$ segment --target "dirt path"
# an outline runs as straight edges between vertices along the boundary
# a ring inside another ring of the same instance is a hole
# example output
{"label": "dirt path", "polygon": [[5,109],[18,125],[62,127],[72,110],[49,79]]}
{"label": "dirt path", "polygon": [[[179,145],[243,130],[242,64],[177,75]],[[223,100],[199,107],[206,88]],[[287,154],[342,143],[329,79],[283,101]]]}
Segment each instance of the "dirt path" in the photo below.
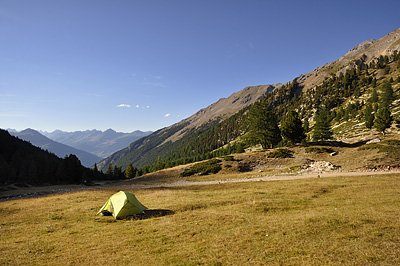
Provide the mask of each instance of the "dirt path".
{"label": "dirt path", "polygon": [[188,181],[182,180],[170,183],[166,183],[146,185],[133,184],[125,185],[118,185],[117,187],[122,189],[140,189],[159,188],[178,187],[182,187],[202,185],[209,185],[231,183],[246,182],[269,181],[274,181],[293,180],[297,179],[318,178],[325,178],[339,176],[369,176],[373,175],[394,174],[400,174],[400,171],[376,171],[354,172],[344,172],[332,171],[334,172],[318,173],[309,173],[303,174],[285,175],[259,176],[246,178],[234,179],[229,179],[206,181]]}
{"label": "dirt path", "polygon": [[10,200],[33,197],[38,197],[53,194],[65,193],[80,190],[103,189],[116,189],[125,190],[142,189],[161,188],[184,187],[204,185],[210,185],[245,182],[270,181],[278,181],[313,178],[325,178],[339,176],[369,176],[389,174],[400,174],[400,171],[363,171],[349,172],[331,171],[333,172],[295,174],[291,175],[287,174],[277,175],[269,175],[265,176],[259,175],[251,177],[234,179],[226,179],[206,181],[189,181],[181,180],[169,183],[145,184],[123,184],[119,183],[115,184],[108,184],[100,186],[90,187],[77,185],[59,186],[37,187],[33,187],[26,189],[10,191],[4,195],[4,193],[0,193],[0,202]]}

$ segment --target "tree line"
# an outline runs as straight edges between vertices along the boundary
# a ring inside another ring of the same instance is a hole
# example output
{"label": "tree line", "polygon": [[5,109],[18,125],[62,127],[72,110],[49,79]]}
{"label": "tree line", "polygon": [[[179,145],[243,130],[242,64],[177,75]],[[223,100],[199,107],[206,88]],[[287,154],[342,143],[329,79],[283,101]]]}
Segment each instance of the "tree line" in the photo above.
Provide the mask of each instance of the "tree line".
{"label": "tree line", "polygon": [[71,154],[62,159],[58,157],[54,154],[34,146],[28,142],[10,135],[8,131],[0,129],[0,184],[15,183],[48,184],[88,183],[92,180],[103,179],[104,175],[100,172],[93,169],[89,169],[84,167],[76,156]]}

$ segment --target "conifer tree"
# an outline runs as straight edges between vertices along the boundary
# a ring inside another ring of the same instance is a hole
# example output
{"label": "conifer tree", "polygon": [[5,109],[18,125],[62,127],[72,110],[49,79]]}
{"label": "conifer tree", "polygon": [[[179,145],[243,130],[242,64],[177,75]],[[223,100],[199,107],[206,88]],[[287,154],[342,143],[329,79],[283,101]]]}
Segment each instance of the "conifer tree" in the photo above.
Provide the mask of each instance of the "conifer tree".
{"label": "conifer tree", "polygon": [[123,177],[122,172],[122,171],[121,167],[120,167],[116,165],[114,166],[113,177],[116,179]]}
{"label": "conifer tree", "polygon": [[235,146],[235,153],[241,153],[245,152],[245,150],[242,144],[243,143],[236,143]]}
{"label": "conifer tree", "polygon": [[391,106],[390,105],[394,99],[392,86],[389,80],[385,80],[382,85],[382,95],[381,100],[382,104],[389,106]]}
{"label": "conifer tree", "polygon": [[136,173],[135,172],[133,167],[131,163],[129,163],[125,172],[125,177],[129,179],[132,178],[134,178]]}
{"label": "conifer tree", "polygon": [[374,126],[378,131],[383,133],[384,134],[385,134],[385,130],[390,127],[393,119],[390,111],[388,106],[385,105],[379,109],[375,115]]}
{"label": "conifer tree", "polygon": [[374,89],[376,86],[376,82],[377,82],[376,78],[373,78],[372,83],[371,81],[371,85]]}
{"label": "conifer tree", "polygon": [[378,96],[377,91],[376,93],[376,89],[373,89],[371,95],[369,99],[369,102],[374,103],[378,102],[379,97]]}
{"label": "conifer tree", "polygon": [[281,141],[281,136],[276,116],[274,112],[261,103],[258,102],[250,109],[247,121],[248,129],[248,133],[247,140],[252,144],[261,144],[264,149],[271,148],[276,145]]}
{"label": "conifer tree", "polygon": [[313,138],[315,142],[320,140],[322,141],[326,140],[331,139],[333,134],[331,130],[330,122],[328,118],[328,112],[326,109],[322,109],[317,113],[316,122],[314,126]]}
{"label": "conifer tree", "polygon": [[108,166],[108,168],[105,173],[106,174],[108,178],[112,178],[113,176],[113,168],[111,162]]}
{"label": "conifer tree", "polygon": [[309,128],[309,121],[307,117],[305,118],[304,119],[303,126],[305,134],[306,133],[308,133],[310,129]]}
{"label": "conifer tree", "polygon": [[374,118],[373,109],[371,104],[367,104],[365,109],[364,112],[365,126],[369,129],[371,129],[374,123]]}
{"label": "conifer tree", "polygon": [[306,137],[305,135],[303,126],[298,114],[296,111],[292,110],[287,115],[282,122],[281,131],[283,138],[287,140],[292,144],[299,143]]}

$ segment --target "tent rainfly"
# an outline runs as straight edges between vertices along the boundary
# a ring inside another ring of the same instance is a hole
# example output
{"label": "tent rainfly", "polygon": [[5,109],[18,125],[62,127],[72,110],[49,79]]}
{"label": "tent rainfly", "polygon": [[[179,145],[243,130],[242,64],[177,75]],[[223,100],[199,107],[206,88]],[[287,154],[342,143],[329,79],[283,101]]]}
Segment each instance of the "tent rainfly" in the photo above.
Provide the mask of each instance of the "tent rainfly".
{"label": "tent rainfly", "polygon": [[100,214],[107,215],[111,214],[115,219],[123,218],[124,217],[135,214],[139,214],[148,208],[139,202],[136,198],[134,194],[127,192],[123,191],[119,191],[119,192],[111,196],[108,200],[96,215]]}

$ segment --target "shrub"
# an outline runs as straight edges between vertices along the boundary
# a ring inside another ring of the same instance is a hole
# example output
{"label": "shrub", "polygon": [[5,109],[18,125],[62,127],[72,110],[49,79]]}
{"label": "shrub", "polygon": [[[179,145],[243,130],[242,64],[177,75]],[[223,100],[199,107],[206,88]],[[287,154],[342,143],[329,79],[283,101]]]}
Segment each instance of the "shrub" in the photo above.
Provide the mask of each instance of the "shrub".
{"label": "shrub", "polygon": [[269,153],[268,153],[267,157],[270,158],[288,158],[292,157],[293,151],[292,151],[288,149],[278,149]]}
{"label": "shrub", "polygon": [[400,146],[400,140],[388,139],[383,141],[382,142],[382,143],[387,144],[393,146]]}
{"label": "shrub", "polygon": [[330,153],[335,152],[332,149],[324,147],[307,147],[305,150],[306,153]]}
{"label": "shrub", "polygon": [[222,169],[220,163],[221,161],[217,159],[212,159],[207,161],[199,163],[198,163],[184,170],[185,171],[180,174],[181,177],[191,176],[196,174],[203,175],[211,174],[211,173],[215,174],[219,172]]}
{"label": "shrub", "polygon": [[233,156],[229,156],[227,155],[222,158],[226,161],[234,161],[235,160]]}

